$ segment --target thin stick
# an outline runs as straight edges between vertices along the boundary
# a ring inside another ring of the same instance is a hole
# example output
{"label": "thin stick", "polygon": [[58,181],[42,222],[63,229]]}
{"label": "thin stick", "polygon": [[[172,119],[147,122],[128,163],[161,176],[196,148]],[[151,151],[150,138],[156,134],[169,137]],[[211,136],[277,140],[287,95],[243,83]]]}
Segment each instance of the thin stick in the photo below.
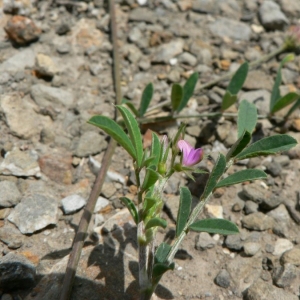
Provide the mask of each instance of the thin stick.
{"label": "thin stick", "polygon": [[[68,300],[70,299],[77,268],[81,254],[83,245],[87,234],[87,230],[94,210],[97,199],[101,191],[109,165],[110,165],[111,159],[117,144],[113,139],[111,139],[106,150],[102,160],[102,165],[100,170],[96,179],[83,214],[79,224],[78,230],[74,239],[72,248],[62,286],[60,300]],[[116,104],[121,104],[121,95],[119,67],[119,61],[117,45],[116,23],[114,9],[114,0],[110,0],[109,3],[110,7],[111,27],[111,36],[113,44],[113,63],[114,81],[116,97]],[[115,111],[115,120],[117,115]]]}

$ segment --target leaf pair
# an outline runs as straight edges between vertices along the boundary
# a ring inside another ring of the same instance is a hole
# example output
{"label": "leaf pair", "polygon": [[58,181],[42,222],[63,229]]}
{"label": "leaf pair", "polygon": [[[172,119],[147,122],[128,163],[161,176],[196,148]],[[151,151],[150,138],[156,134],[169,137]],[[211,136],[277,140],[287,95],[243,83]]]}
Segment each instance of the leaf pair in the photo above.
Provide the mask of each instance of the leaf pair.
{"label": "leaf pair", "polygon": [[198,80],[198,73],[193,73],[188,79],[184,85],[183,87],[179,84],[173,84],[171,94],[171,103],[173,112],[175,112],[179,113],[187,104],[189,100],[193,94]]}
{"label": "leaf pair", "polygon": [[286,116],[287,118],[300,104],[300,95],[297,93],[291,92],[282,97],[280,94],[280,87],[282,79],[282,77],[281,70],[284,64],[294,59],[294,54],[287,54],[289,55],[285,56],[283,60],[281,61],[273,87],[271,96],[270,105],[270,113],[273,114],[278,111],[296,101],[295,105],[290,109]]}
{"label": "leaf pair", "polygon": [[227,109],[237,101],[237,95],[238,93],[241,89],[246,79],[248,73],[249,67],[248,62],[244,62],[238,69],[232,78],[228,86],[225,94],[223,98],[221,108],[223,112]]}

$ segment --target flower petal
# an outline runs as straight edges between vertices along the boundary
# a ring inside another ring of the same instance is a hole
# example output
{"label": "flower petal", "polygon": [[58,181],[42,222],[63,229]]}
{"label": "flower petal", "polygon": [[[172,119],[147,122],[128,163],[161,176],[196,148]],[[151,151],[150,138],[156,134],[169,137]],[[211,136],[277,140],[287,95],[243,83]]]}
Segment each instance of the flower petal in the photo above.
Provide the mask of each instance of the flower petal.
{"label": "flower petal", "polygon": [[203,149],[199,148],[191,150],[188,156],[185,164],[186,166],[190,166],[194,165],[198,163],[202,160],[203,156]]}

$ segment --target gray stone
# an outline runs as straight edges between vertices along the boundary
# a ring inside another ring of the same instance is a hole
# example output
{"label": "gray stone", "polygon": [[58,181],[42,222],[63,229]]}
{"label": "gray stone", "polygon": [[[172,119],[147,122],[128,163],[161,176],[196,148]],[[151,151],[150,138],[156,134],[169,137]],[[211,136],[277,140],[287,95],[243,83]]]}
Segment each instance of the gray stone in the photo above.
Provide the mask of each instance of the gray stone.
{"label": "gray stone", "polygon": [[288,212],[284,204],[280,204],[278,207],[270,211],[267,215],[271,217],[276,221],[281,224],[284,223],[286,223],[290,221],[290,217]]}
{"label": "gray stone", "polygon": [[258,210],[259,205],[256,203],[250,200],[245,202],[245,206],[244,208],[245,214],[251,214],[257,212]]}
{"label": "gray stone", "polygon": [[289,287],[297,277],[297,268],[292,264],[287,263],[282,266],[281,266],[276,270],[275,271],[273,275],[273,281],[275,285],[281,288]]}
{"label": "gray stone", "polygon": [[217,6],[216,0],[195,0],[193,1],[192,2],[192,10],[196,12],[202,13],[206,13],[211,14],[218,13],[218,4]]}
{"label": "gray stone", "polygon": [[66,54],[70,52],[71,50],[71,49],[70,45],[66,43],[62,43],[62,44],[57,45],[56,50],[59,54]]}
{"label": "gray stone", "polygon": [[275,256],[279,256],[283,254],[283,253],[292,249],[293,247],[293,243],[287,239],[282,239],[282,238],[277,240],[274,246],[274,250],[272,254]]}
{"label": "gray stone", "polygon": [[25,196],[8,217],[8,220],[16,225],[23,234],[31,234],[48,226],[49,225],[57,223],[57,219],[58,209],[56,201],[51,197],[39,194],[34,194],[31,196]]}
{"label": "gray stone", "polygon": [[94,213],[100,212],[99,211],[104,208],[110,204],[110,201],[105,198],[101,196],[99,197],[98,198],[95,206]]}
{"label": "gray stone", "polygon": [[234,212],[238,212],[244,209],[245,205],[245,201],[241,200],[242,199],[237,199],[233,205],[232,207],[232,211]]}
{"label": "gray stone", "polygon": [[243,240],[242,242],[240,234],[235,234],[237,235],[228,235],[226,238],[224,243],[227,248],[231,250],[238,251],[242,249],[243,245]]}
{"label": "gray stone", "polygon": [[8,0],[4,0],[3,3],[3,11],[6,13],[15,15],[30,16],[30,15],[34,10],[33,3],[34,5],[35,0],[23,1],[18,0],[20,1]]}
{"label": "gray stone", "polygon": [[11,77],[9,73],[5,72],[4,72],[0,74],[0,84],[3,85],[8,83],[11,79]]}
{"label": "gray stone", "polygon": [[24,239],[23,237],[18,230],[12,227],[1,227],[0,230],[0,240],[8,246],[8,248],[12,249],[16,249],[19,248],[23,245]]}
{"label": "gray stone", "polygon": [[265,29],[270,30],[282,30],[289,22],[288,20],[284,14],[280,9],[279,5],[276,3],[272,1],[266,0],[261,5],[259,9],[259,15],[261,22]]}
{"label": "gray stone", "polygon": [[243,246],[244,251],[245,255],[250,256],[254,256],[261,248],[261,244],[256,242],[246,242]]}
{"label": "gray stone", "polygon": [[250,39],[251,35],[251,30],[250,26],[244,23],[226,18],[220,17],[215,21],[211,24],[209,26],[210,31],[215,35],[220,37],[224,37],[225,36],[235,40],[244,40],[248,41]]}
{"label": "gray stone", "polygon": [[129,21],[144,22],[152,24],[154,24],[156,21],[157,16],[154,11],[147,8],[139,7],[132,10],[129,15]]}
{"label": "gray stone", "polygon": [[0,288],[3,290],[10,290],[27,289],[31,287],[35,284],[36,269],[34,265],[27,259],[24,256],[15,254],[11,252],[6,255],[0,259]]}
{"label": "gray stone", "polygon": [[255,230],[262,231],[267,230],[272,228],[274,224],[274,219],[260,212],[256,212],[256,213],[251,214],[243,217],[241,221],[244,227],[251,230]]}
{"label": "gray stone", "polygon": [[269,210],[273,209],[277,207],[281,204],[282,204],[284,200],[282,196],[277,196],[273,194],[272,194],[268,197],[266,197],[260,205],[260,207],[264,209]]}
{"label": "gray stone", "polygon": [[28,151],[21,151],[17,148],[15,148],[11,151],[7,152],[4,159],[0,165],[0,174],[6,175],[10,175],[26,177],[32,176],[41,177],[40,168],[37,161],[37,157],[35,157]]}
{"label": "gray stone", "polygon": [[164,44],[161,45],[156,48],[152,57],[152,62],[157,63],[162,63],[169,64],[171,59],[180,54],[183,52],[183,48],[184,44],[183,40],[179,39],[180,40],[175,40],[168,43]]}
{"label": "gray stone", "polygon": [[214,280],[217,285],[222,287],[224,288],[228,288],[230,286],[230,282],[231,280],[230,275],[226,269],[222,269],[215,278]]}
{"label": "gray stone", "polygon": [[298,267],[300,266],[300,248],[294,248],[288,251],[284,252],[280,259],[281,264],[285,264],[289,263],[294,265]]}
{"label": "gray stone", "polygon": [[41,84],[37,84],[32,86],[31,91],[31,95],[35,102],[41,107],[54,106],[57,104],[65,106],[69,106],[73,104],[74,98],[73,93],[69,91],[61,89],[62,88],[56,88],[48,86]]}
{"label": "gray stone", "polygon": [[62,207],[64,214],[72,214],[76,212],[82,208],[86,205],[86,199],[78,195],[74,194],[75,195],[70,195],[62,199],[61,202]]}
{"label": "gray stone", "polygon": [[128,37],[129,41],[135,43],[138,47],[143,48],[147,48],[149,44],[148,40],[145,37],[145,35],[139,27],[135,26],[129,31]]}
{"label": "gray stone", "polygon": [[253,70],[248,73],[246,80],[243,86],[244,89],[250,90],[254,90],[265,89],[269,91],[271,91],[273,86],[273,81],[271,77],[264,72],[260,70]]}
{"label": "gray stone", "polygon": [[298,72],[285,68],[283,68],[281,72],[282,72],[282,81],[285,85],[292,84],[293,84],[298,77]]}
{"label": "gray stone", "polygon": [[195,247],[198,250],[205,250],[211,248],[213,248],[216,244],[216,240],[215,240],[211,237],[209,233],[205,232],[201,232],[200,234],[196,236]]}
{"label": "gray stone", "polygon": [[78,156],[79,157],[84,157],[95,154],[96,154],[107,148],[107,142],[105,141],[105,137],[96,132],[92,131],[88,131],[83,133],[83,134],[78,140],[74,140],[72,148],[74,149],[74,155]]}
{"label": "gray stone", "polygon": [[289,292],[282,289],[276,287],[271,284],[271,283],[263,281],[262,279],[258,279],[251,287],[246,290],[243,300],[268,300],[272,299],[289,300],[297,300],[298,298],[297,296]]}
{"label": "gray stone", "polygon": [[270,92],[264,89],[261,89],[261,90],[245,92],[242,92],[239,98],[242,99],[244,99],[252,103],[257,107],[259,115],[260,114],[267,114],[269,113],[269,109],[270,97],[271,96]]}
{"label": "gray stone", "polygon": [[273,161],[280,164],[283,167],[285,167],[289,165],[290,164],[290,160],[288,156],[286,155],[279,155],[281,156],[277,156],[273,158]]}
{"label": "gray stone", "polygon": [[14,206],[19,203],[19,202],[21,198],[21,194],[18,189],[15,183],[10,181],[0,181],[0,192],[1,190],[0,197],[0,207],[9,207]]}
{"label": "gray stone", "polygon": [[[43,121],[45,121],[45,125],[50,122],[50,120],[37,114],[34,110],[33,105],[28,101],[27,97],[23,98],[21,96],[19,93],[14,93],[10,94],[7,94],[0,97],[0,105],[3,112],[5,116],[5,120],[12,134],[20,138],[24,139],[28,139],[34,136],[39,135]],[[26,120],[26,122],[20,122],[20,120]]]}
{"label": "gray stone", "polygon": [[22,71],[27,68],[33,68],[35,64],[35,55],[33,51],[34,50],[27,48],[29,49],[24,49],[3,62],[0,66],[0,73],[7,72],[12,73],[16,73],[20,71]]}
{"label": "gray stone", "polygon": [[299,19],[300,13],[300,0],[279,0],[279,3],[284,13],[288,16],[294,17],[298,17]]}
{"label": "gray stone", "polygon": [[248,199],[253,201],[259,204],[263,202],[269,196],[267,192],[268,192],[267,190],[257,183],[253,182],[255,183],[253,183],[246,185],[243,186],[243,193]]}
{"label": "gray stone", "polygon": [[274,161],[273,161],[269,163],[268,163],[266,167],[267,167],[267,172],[271,174],[274,177],[276,177],[280,175],[282,171],[282,168],[280,164]]}
{"label": "gray stone", "polygon": [[193,55],[188,52],[183,52],[180,56],[179,54],[178,61],[181,63],[186,64],[191,66],[195,66],[197,63],[197,58]]}

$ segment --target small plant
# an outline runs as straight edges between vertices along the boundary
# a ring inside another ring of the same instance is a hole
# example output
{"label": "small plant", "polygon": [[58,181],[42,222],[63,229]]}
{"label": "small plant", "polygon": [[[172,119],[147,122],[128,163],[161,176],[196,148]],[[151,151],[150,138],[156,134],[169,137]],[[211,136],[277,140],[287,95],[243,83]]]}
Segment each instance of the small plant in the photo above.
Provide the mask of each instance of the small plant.
{"label": "small plant", "polygon": [[[234,163],[244,159],[286,151],[298,144],[295,139],[287,135],[277,135],[264,138],[252,144],[251,139],[257,120],[257,107],[243,99],[239,107],[237,123],[238,127],[238,139],[225,156],[220,153],[210,174],[204,190],[195,208],[191,210],[192,195],[187,187],[180,187],[180,201],[176,224],[176,235],[173,244],[163,243],[157,246],[156,235],[158,227],[166,228],[168,222],[161,217],[162,208],[164,204],[163,193],[166,182],[174,172],[183,172],[193,179],[193,173],[203,172],[196,168],[196,164],[204,158],[203,148],[195,149],[184,140],[185,125],[180,126],[175,137],[169,141],[165,135],[161,142],[156,134],[152,132],[152,143],[150,149],[143,149],[142,138],[137,120],[132,112],[127,108],[121,105],[116,107],[122,116],[128,135],[118,123],[105,116],[95,116],[90,119],[89,123],[99,127],[119,143],[128,153],[132,157],[137,185],[137,206],[128,198],[122,196],[121,200],[130,212],[137,226],[137,232],[139,271],[140,299],[150,299],[164,273],[175,268],[173,258],[185,236],[191,231],[214,233],[225,235],[238,233],[238,227],[232,222],[222,219],[197,219],[204,206],[209,200],[215,189],[232,185],[243,182],[266,178],[267,176],[262,170],[252,169],[239,171],[226,177],[223,176]],[[192,78],[185,89],[175,85],[172,90],[172,104],[173,112],[179,112],[186,103],[194,88],[197,78]],[[153,91],[153,86],[149,85],[144,92],[140,109],[136,111],[136,116],[143,116],[149,104],[149,98]],[[238,78],[240,83],[230,84],[226,94],[227,103],[223,108],[233,101],[243,80]],[[140,174],[145,171],[144,180]],[[246,64],[240,67],[246,69]]]}

